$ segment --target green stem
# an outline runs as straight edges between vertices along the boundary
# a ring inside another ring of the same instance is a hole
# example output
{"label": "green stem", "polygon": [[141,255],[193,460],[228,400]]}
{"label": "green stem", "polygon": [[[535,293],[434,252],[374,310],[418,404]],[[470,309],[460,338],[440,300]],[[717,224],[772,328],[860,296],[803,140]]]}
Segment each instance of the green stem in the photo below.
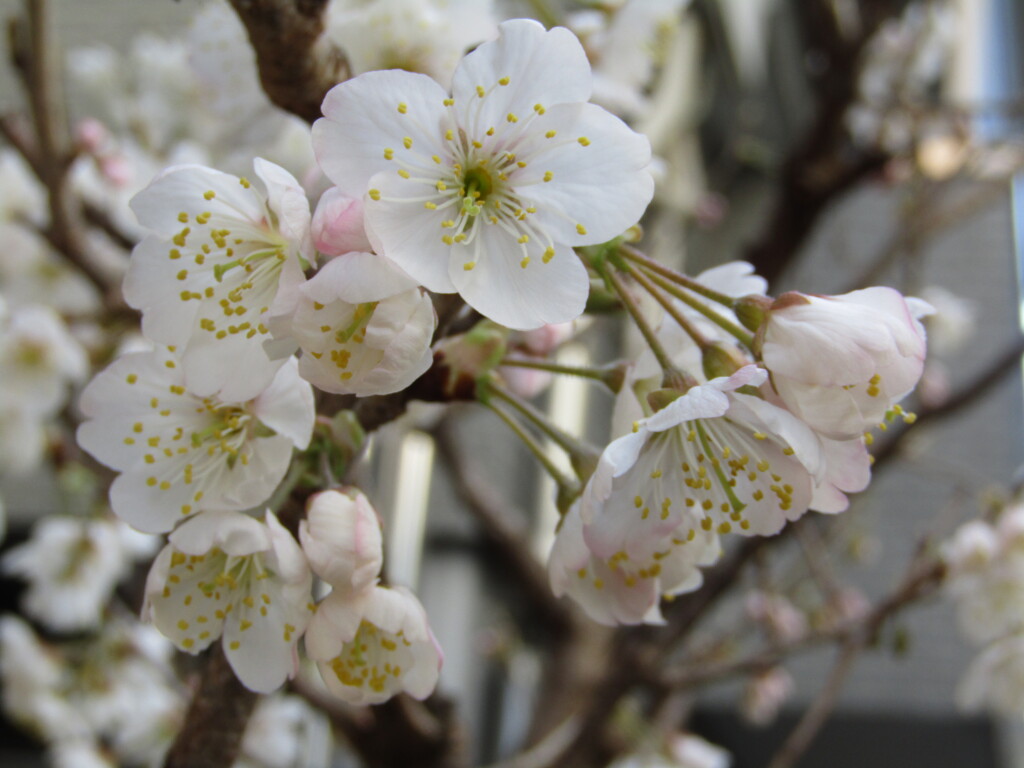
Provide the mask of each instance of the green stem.
{"label": "green stem", "polygon": [[560,26],[561,22],[558,16],[547,0],[530,0],[530,3],[539,21],[549,28]]}
{"label": "green stem", "polygon": [[292,463],[286,476],[275,490],[271,498],[267,501],[265,506],[278,513],[302,478],[307,469],[304,457],[300,456],[293,456]]}
{"label": "green stem", "polygon": [[571,456],[578,452],[580,442],[549,421],[547,417],[530,404],[492,381],[487,385],[490,392],[511,406],[545,435]]}
{"label": "green stem", "polygon": [[570,375],[602,382],[607,378],[607,372],[600,369],[565,365],[543,360],[536,360],[524,358],[506,358],[501,361],[500,366],[505,367],[517,367],[549,372],[555,374]]}
{"label": "green stem", "polygon": [[726,318],[666,280],[656,275],[649,275],[650,280],[668,293],[702,314],[714,323],[733,336],[748,348],[752,348],[753,342],[753,336],[742,327]]}
{"label": "green stem", "polygon": [[654,298],[682,329],[686,332],[702,351],[710,347],[711,343],[690,320],[685,317],[678,309],[643,273],[640,269],[627,262],[626,266],[631,276]]}
{"label": "green stem", "polygon": [[492,403],[485,403],[492,411],[498,415],[534,456],[561,489],[570,492],[578,486],[576,482],[565,475],[554,463],[534,437],[524,430],[522,426],[500,408]]}
{"label": "green stem", "polygon": [[621,245],[619,253],[628,259],[661,276],[679,284],[690,290],[731,309],[735,306],[735,299],[725,294],[715,291],[692,279],[655,261],[638,250],[628,245]]}
{"label": "green stem", "polygon": [[614,270],[602,265],[598,271],[611,286],[643,336],[665,375],[669,376],[677,374],[678,370],[639,307]]}

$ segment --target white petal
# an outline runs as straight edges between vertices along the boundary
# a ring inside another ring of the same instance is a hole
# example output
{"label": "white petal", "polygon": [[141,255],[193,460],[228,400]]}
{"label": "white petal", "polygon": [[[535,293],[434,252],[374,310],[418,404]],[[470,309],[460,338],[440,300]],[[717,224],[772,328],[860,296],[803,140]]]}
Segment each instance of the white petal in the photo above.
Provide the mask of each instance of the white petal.
{"label": "white petal", "polygon": [[[180,259],[170,259],[168,255],[174,247],[169,240],[150,234],[134,248],[123,285],[125,302],[142,312],[142,331],[147,338],[160,343],[174,345],[184,345],[190,338],[200,304],[195,301],[181,301],[180,292],[186,289],[183,281],[178,281],[176,277],[182,268]],[[181,285],[175,291],[168,288]]]}
{"label": "white petal", "polygon": [[294,446],[300,450],[305,450],[308,446],[311,438],[315,416],[315,409],[313,393],[310,385],[299,377],[297,360],[293,357],[287,360],[277,372],[271,383],[255,400],[252,405],[252,412],[264,424],[291,441]]}
{"label": "white petal", "polygon": [[255,397],[269,386],[285,360],[271,360],[262,346],[263,337],[257,334],[248,339],[245,333],[230,334],[218,340],[213,333],[202,332],[192,336],[184,353],[182,362],[185,372],[187,390],[203,397],[215,395],[224,402],[244,402]]}
{"label": "white petal", "polygon": [[298,248],[304,257],[311,261],[315,258],[310,235],[311,216],[309,202],[301,185],[288,171],[275,164],[261,158],[254,158],[254,170],[266,187],[269,208],[278,216],[277,228],[288,239],[298,244]]}
{"label": "white petal", "polygon": [[[596,105],[583,103],[553,107],[531,125],[529,142],[517,149],[517,154],[529,164],[510,177],[510,183],[523,198],[538,209],[533,218],[539,228],[561,242],[577,246],[604,242],[620,234],[639,220],[653,195],[653,177],[647,169],[651,155],[649,139],[635,132],[619,119]],[[545,138],[550,131],[557,132],[552,139]],[[550,182],[542,181],[550,171]]]}
{"label": "white petal", "polygon": [[270,549],[271,543],[267,530],[258,520],[237,512],[204,512],[195,516],[178,527],[169,537],[170,542],[179,550],[187,554],[196,556],[204,554],[216,546],[229,555],[244,556]]}
{"label": "white petal", "polygon": [[[569,30],[560,27],[547,31],[536,20],[516,19],[500,24],[498,39],[480,45],[460,62],[452,78],[452,93],[464,127],[471,128],[476,115],[476,125],[485,127],[502,125],[509,113],[524,117],[532,113],[535,103],[546,107],[568,102],[584,102],[589,99],[592,85],[590,67],[580,41]],[[482,100],[477,94],[478,85],[488,94]],[[508,85],[498,84],[504,78],[508,78]]]}
{"label": "white petal", "polygon": [[[169,167],[130,201],[130,205],[143,227],[168,235],[178,232],[183,226],[177,217],[181,211],[191,215],[198,211],[207,211],[235,221],[240,218],[255,222],[263,218],[264,210],[257,196],[241,185],[237,177],[209,168],[197,165]],[[206,193],[213,191],[215,196],[208,198]]]}
{"label": "white petal", "polygon": [[[428,156],[439,151],[441,132],[440,123],[445,113],[443,102],[447,95],[435,81],[424,75],[395,70],[369,72],[335,86],[327,93],[323,105],[324,118],[317,120],[312,129],[314,150],[323,172],[345,193],[354,197],[364,197],[372,176],[381,171],[394,168],[393,162],[384,159],[384,148],[401,148],[405,137],[413,138],[413,145]],[[404,113],[399,111],[400,105],[405,105]]]}
{"label": "white petal", "polygon": [[328,261],[303,288],[302,292],[311,299],[324,304],[339,299],[351,304],[378,301],[416,287],[417,283],[389,259],[372,253],[356,251],[348,253]]}
{"label": "white petal", "polygon": [[477,236],[483,238],[481,255],[472,270],[465,270],[465,264],[472,259],[474,245],[452,248],[449,272],[452,282],[467,303],[487,317],[509,328],[527,330],[544,325],[571,321],[583,313],[589,291],[589,279],[585,268],[570,248],[558,244],[553,258],[546,265],[541,258],[532,258],[524,269],[521,265],[524,253],[513,236],[496,226],[480,224],[482,230]]}
{"label": "white petal", "polygon": [[358,631],[363,617],[364,605],[369,598],[370,592],[350,594],[339,591],[330,594],[318,604],[316,612],[311,619],[305,637],[305,647],[308,657],[314,660],[325,661],[337,657],[341,652],[343,645],[353,639]]}
{"label": "white petal", "polygon": [[380,192],[381,200],[366,199],[365,221],[369,238],[376,251],[391,260],[411,278],[432,291],[440,293],[454,292],[456,289],[449,275],[449,259],[453,247],[443,242],[442,237],[449,235],[451,231],[441,226],[448,216],[443,210],[428,210],[419,202],[402,203],[403,199],[420,196],[431,188],[411,179],[404,179],[391,171],[372,176],[370,186]]}

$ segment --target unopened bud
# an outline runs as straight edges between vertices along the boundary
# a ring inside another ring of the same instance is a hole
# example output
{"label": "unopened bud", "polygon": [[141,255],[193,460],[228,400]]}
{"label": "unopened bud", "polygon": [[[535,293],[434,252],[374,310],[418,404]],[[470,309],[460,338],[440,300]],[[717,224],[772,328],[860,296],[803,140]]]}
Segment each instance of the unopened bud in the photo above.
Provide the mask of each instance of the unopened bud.
{"label": "unopened bud", "polygon": [[704,374],[709,380],[721,377],[728,377],[740,369],[752,363],[733,345],[720,342],[715,342],[702,351],[702,363]]}
{"label": "unopened bud", "polygon": [[445,338],[436,346],[435,359],[446,373],[445,391],[452,394],[464,391],[471,382],[475,389],[476,383],[484,379],[496,368],[500,365],[506,354],[507,348],[507,330],[488,320],[483,320],[466,333]]}
{"label": "unopened bud", "polygon": [[682,390],[671,388],[662,388],[650,392],[647,396],[648,403],[655,413],[666,407],[684,394]]}
{"label": "unopened bud", "polygon": [[329,189],[322,195],[312,218],[311,227],[312,236],[317,250],[329,257],[357,251],[368,252],[373,250],[366,234],[363,222],[363,200],[345,195],[337,186]]}
{"label": "unopened bud", "polygon": [[733,306],[735,314],[744,327],[755,332],[762,326],[767,316],[768,311],[772,308],[772,300],[767,297],[755,294],[751,294],[737,299]]}

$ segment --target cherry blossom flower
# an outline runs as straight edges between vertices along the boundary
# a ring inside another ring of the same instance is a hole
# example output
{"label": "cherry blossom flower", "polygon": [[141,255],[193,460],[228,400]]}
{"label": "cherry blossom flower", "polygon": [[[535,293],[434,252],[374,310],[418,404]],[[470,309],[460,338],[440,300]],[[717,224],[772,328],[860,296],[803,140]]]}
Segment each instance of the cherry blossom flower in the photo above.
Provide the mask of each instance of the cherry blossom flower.
{"label": "cherry blossom flower", "polygon": [[112,518],[83,519],[66,516],[50,516],[42,519],[34,526],[30,540],[6,552],[1,562],[5,574],[17,576],[28,581],[28,589],[23,593],[22,604],[25,613],[55,631],[72,631],[98,627],[103,617],[103,611],[118,581],[126,575],[133,559],[130,542],[122,530],[130,531],[125,524]]}
{"label": "cherry blossom flower", "polygon": [[790,291],[774,301],[762,329],[761,358],[771,374],[771,384],[788,409],[820,433],[834,439],[852,439],[883,420],[886,412],[912,389],[922,374],[925,352],[925,333],[915,314],[924,310],[921,301],[914,312],[900,293],[887,287],[873,287],[838,296],[811,296]]}
{"label": "cherry blossom flower", "polygon": [[[324,391],[362,396],[391,393],[405,388],[428,369],[432,360],[430,344],[437,321],[431,299],[388,261],[370,253],[356,252],[333,259],[294,292],[291,302],[280,302],[271,309],[275,316],[268,324],[277,341],[290,354],[296,344],[302,350],[299,371],[303,378]],[[288,312],[280,304],[291,304]]]}
{"label": "cherry blossom flower", "polygon": [[170,531],[177,522],[204,509],[248,509],[266,500],[288,469],[293,447],[304,449],[310,441],[314,417],[312,388],[299,378],[294,358],[281,366],[267,387],[247,403],[199,396],[187,389],[178,353],[159,349],[149,352],[125,354],[97,376],[83,391],[80,406],[87,419],[78,429],[78,443],[100,461],[121,473],[110,488],[110,504],[117,515],[139,530],[154,533]]}
{"label": "cherry blossom flower", "polygon": [[948,568],[945,589],[956,602],[959,622],[964,633],[975,643],[988,643],[1009,633],[1024,631],[1024,507],[1013,506],[1004,510],[996,524],[992,525],[982,521],[972,521],[961,527],[943,549],[943,556]]}
{"label": "cherry blossom flower", "polygon": [[[358,622],[354,630],[337,635],[334,642],[340,649],[326,660],[318,660],[318,666],[328,691],[350,703],[358,705],[382,703],[402,691],[418,699],[426,698],[436,686],[442,662],[441,651],[430,629],[425,611],[415,596],[403,587],[387,588],[373,585],[359,600],[348,602]],[[322,631],[328,625],[322,624],[309,630]],[[321,639],[320,648],[326,644]]]}
{"label": "cherry blossom flower", "polygon": [[957,692],[957,703],[966,710],[973,711],[985,708],[1013,717],[1019,717],[1024,708],[1024,633],[1015,633],[1002,638],[990,644],[971,664],[960,683]]}
{"label": "cherry blossom flower", "polygon": [[65,739],[85,736],[89,730],[84,716],[63,693],[65,674],[60,660],[39,638],[27,623],[15,615],[7,614],[0,618],[0,677],[4,683],[0,689],[4,711],[7,716],[45,739]]}
{"label": "cherry blossom flower", "polygon": [[231,768],[293,768],[300,765],[312,768],[326,768],[332,764],[333,747],[330,722],[325,713],[298,696],[277,694],[260,698],[247,725],[240,747],[240,755]]}
{"label": "cherry blossom flower", "polygon": [[240,681],[252,690],[265,693],[275,690],[297,669],[296,645],[311,616],[311,572],[298,544],[269,510],[263,523],[237,512],[203,512],[177,528],[169,537],[170,542],[156,558],[147,579],[143,615],[180,649],[196,655],[223,635],[223,650]]}
{"label": "cherry blossom flower", "polygon": [[665,547],[666,538],[687,539],[690,531],[713,530],[724,533],[735,530],[746,535],[772,535],[788,520],[797,520],[810,506],[816,477],[823,471],[818,440],[811,430],[788,412],[753,396],[736,392],[740,387],[761,385],[767,374],[751,364],[733,374],[690,389],[651,416],[636,423],[636,431],[615,440],[604,450],[597,468],[583,492],[581,509],[588,546],[601,558],[623,551],[631,558],[644,558]]}
{"label": "cherry blossom flower", "polygon": [[396,69],[427,74],[439,82],[447,85],[459,60],[466,51],[483,41],[494,37],[497,30],[492,0],[372,0],[368,3],[339,0],[328,5],[325,27],[326,33],[344,52],[355,73],[384,69]]}
{"label": "cherry blossom flower", "polygon": [[181,347],[185,380],[190,391],[204,397],[219,394],[224,400],[241,401],[254,397],[268,385],[282,361],[270,361],[261,344],[270,334],[262,319],[280,290],[303,282],[303,270],[316,258],[309,235],[310,211],[303,189],[288,172],[258,157],[254,164],[262,189],[244,179],[199,166],[171,167],[131,200],[131,205],[141,224],[154,232],[135,248],[124,284],[126,302],[143,312],[143,334],[154,342]]}
{"label": "cherry blossom flower", "polygon": [[721,556],[721,548],[717,533],[713,531],[697,530],[682,537],[666,537],[662,544],[665,548],[641,559],[632,557],[622,550],[609,557],[599,557],[587,546],[579,503],[573,505],[563,519],[549,558],[548,569],[552,590],[556,596],[569,595],[593,620],[606,625],[649,623],[658,624],[663,622],[659,607],[660,598],[697,590],[704,582],[699,568],[711,565]]}
{"label": "cherry blossom flower", "polygon": [[[595,29],[588,41],[587,49],[595,52],[598,61],[594,69],[595,101],[629,117],[645,115],[649,108],[650,97],[647,93],[655,67],[664,63],[670,45],[677,31],[682,8],[688,0],[627,0],[616,9],[607,27]],[[587,10],[575,16],[586,27],[592,18]]]}
{"label": "cherry blossom flower", "polygon": [[436,687],[443,656],[430,629],[424,609],[415,596],[403,587],[388,588],[376,585],[382,565],[382,540],[378,516],[361,491],[350,489],[324,491],[311,499],[306,519],[300,527],[300,539],[314,572],[332,586],[332,591],[317,606],[305,637],[306,653],[317,662],[329,691],[353,704],[378,704],[403,691],[422,700]]}
{"label": "cherry blossom flower", "polygon": [[480,313],[510,328],[527,329],[569,320],[581,314],[590,288],[587,274],[571,247],[608,241],[638,221],[653,193],[648,140],[599,107],[585,103],[591,92],[590,68],[578,40],[563,27],[547,31],[530,19],[503,22],[498,40],[483,44],[463,59],[453,75],[451,95],[427,76],[397,71],[370,72],[334,87],[324,101],[324,117],[313,126],[314,149],[325,173],[346,195],[366,196],[365,222],[375,250],[391,259],[420,284],[435,292],[457,292]]}
{"label": "cherry blossom flower", "polygon": [[2,303],[0,304],[0,409],[12,408],[33,414],[49,416],[59,408],[66,397],[69,384],[81,381],[88,373],[88,359],[81,346],[71,335],[58,314],[50,308],[42,305],[29,305],[13,310],[7,318]]}

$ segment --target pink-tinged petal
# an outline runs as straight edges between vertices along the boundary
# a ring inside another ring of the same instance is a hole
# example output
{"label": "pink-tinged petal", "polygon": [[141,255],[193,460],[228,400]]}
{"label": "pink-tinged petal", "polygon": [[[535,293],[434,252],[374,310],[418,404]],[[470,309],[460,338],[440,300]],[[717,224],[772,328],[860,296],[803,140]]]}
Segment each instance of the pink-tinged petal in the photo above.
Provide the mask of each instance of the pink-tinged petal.
{"label": "pink-tinged petal", "polygon": [[[551,323],[567,322],[579,316],[584,311],[590,284],[586,269],[570,248],[556,245],[554,255],[546,265],[536,253],[523,268],[524,251],[516,239],[497,226],[479,224],[480,253],[475,252],[476,245],[457,246],[451,250],[449,272],[453,284],[468,304],[495,322],[514,329],[529,330]],[[478,255],[478,259],[471,270],[464,267]]]}
{"label": "pink-tinged petal", "polygon": [[661,617],[656,610],[658,598],[656,579],[643,579],[627,585],[623,569],[610,568],[606,562],[592,555],[584,542],[583,526],[578,507],[574,505],[563,520],[550,557],[548,567],[552,590],[556,596],[569,595],[594,621],[609,626],[623,624],[632,625],[651,621],[656,624]]}
{"label": "pink-tinged petal", "polygon": [[385,148],[402,149],[404,137],[409,137],[417,151],[427,157],[440,151],[440,124],[445,114],[443,103],[447,95],[440,85],[425,75],[395,70],[367,72],[336,86],[327,93],[323,105],[324,117],[313,125],[313,149],[324,173],[345,193],[353,197],[363,197],[372,176],[395,165],[383,156]]}
{"label": "pink-tinged petal", "polygon": [[372,248],[366,234],[364,222],[364,206],[362,197],[354,197],[346,194],[336,187],[331,187],[321,197],[312,218],[311,231],[315,246],[322,253],[329,256],[335,256],[356,251],[368,251]]}
{"label": "pink-tinged petal", "polygon": [[183,226],[178,217],[181,212],[208,211],[216,218],[222,216],[232,220],[242,218],[257,222],[266,214],[257,197],[240,184],[237,177],[209,168],[197,165],[169,167],[130,201],[130,206],[142,226],[168,236],[181,230]]}
{"label": "pink-tinged petal", "polygon": [[372,585],[379,576],[383,561],[383,545],[380,524],[377,514],[364,495],[352,487],[345,492],[329,490],[315,495],[309,502],[306,519],[300,526],[300,539],[313,570],[340,593],[359,592]]}
{"label": "pink-tinged petal", "polygon": [[170,542],[180,551],[188,555],[202,555],[217,547],[229,555],[244,556],[270,549],[271,543],[267,530],[258,520],[238,512],[204,512],[195,516],[178,527],[169,537]]}
{"label": "pink-tinged petal", "polygon": [[[533,113],[535,103],[547,107],[567,102],[584,102],[590,98],[592,83],[589,63],[579,40],[568,30],[561,27],[546,31],[536,20],[516,19],[499,24],[499,38],[482,44],[461,61],[452,77],[452,93],[464,126],[498,126],[504,124],[509,113],[524,118]],[[483,89],[485,97],[478,96],[478,87]]]}
{"label": "pink-tinged petal", "polygon": [[845,494],[864,490],[870,482],[871,474],[871,458],[864,438],[840,441],[820,437],[821,446],[825,462],[825,476],[815,487],[810,508],[819,512],[831,514],[846,511],[849,501]]}
{"label": "pink-tinged petal", "polygon": [[374,176],[370,181],[370,188],[380,194],[380,200],[366,199],[365,222],[368,236],[376,252],[391,260],[414,280],[432,291],[440,293],[454,292],[456,289],[449,275],[449,259],[453,247],[441,239],[451,235],[451,230],[442,226],[450,214],[443,210],[429,210],[419,202],[401,203],[404,199],[422,196],[432,188],[413,179],[404,179],[391,171]]}
{"label": "pink-tinged petal", "polygon": [[531,220],[557,240],[575,246],[604,242],[620,234],[639,220],[653,196],[654,184],[652,174],[647,170],[651,157],[650,143],[646,137],[635,132],[619,119],[596,105],[581,103],[553,107],[535,120],[528,139],[515,152],[527,165],[510,176],[510,183],[522,197],[538,209]]}
{"label": "pink-tinged petal", "polygon": [[294,446],[300,450],[305,450],[308,446],[311,438],[315,416],[315,407],[312,389],[309,384],[301,379],[298,372],[298,361],[294,358],[289,358],[277,372],[270,384],[255,400],[252,405],[252,412],[263,424],[272,429],[278,434],[289,439]]}
{"label": "pink-tinged petal", "polygon": [[331,260],[321,268],[302,289],[302,293],[310,299],[324,305],[339,299],[350,304],[378,301],[417,287],[417,283],[389,259],[369,252],[351,252]]}

